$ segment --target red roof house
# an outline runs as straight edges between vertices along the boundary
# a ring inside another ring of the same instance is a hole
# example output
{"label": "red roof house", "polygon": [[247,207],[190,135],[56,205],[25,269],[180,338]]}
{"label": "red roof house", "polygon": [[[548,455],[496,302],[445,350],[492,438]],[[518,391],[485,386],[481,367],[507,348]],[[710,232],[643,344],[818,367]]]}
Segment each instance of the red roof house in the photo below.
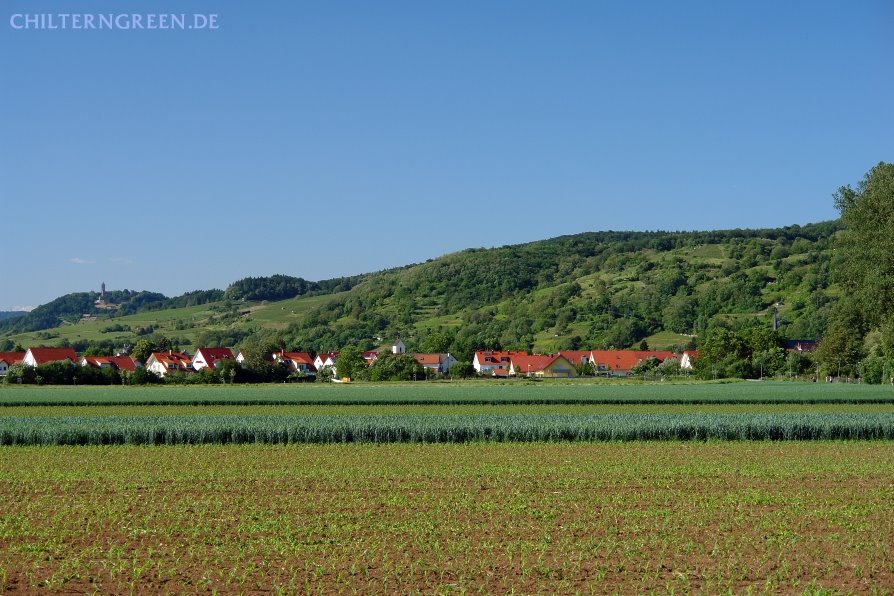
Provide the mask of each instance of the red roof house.
{"label": "red roof house", "polygon": [[0,352],[0,376],[6,376],[9,367],[21,363],[25,355],[25,352]]}
{"label": "red roof house", "polygon": [[288,352],[282,351],[273,354],[274,360],[288,367],[290,370],[305,373],[316,373],[317,369],[314,363],[314,360],[308,352]]}
{"label": "red roof house", "polygon": [[80,360],[81,366],[87,366],[95,368],[112,368],[123,371],[131,372],[135,371],[138,366],[141,366],[138,361],[128,356],[83,356]]}
{"label": "red roof house", "polygon": [[639,363],[653,357],[662,362],[668,358],[674,358],[678,356],[671,351],[646,351],[624,350],[592,350],[591,355],[591,361],[598,372],[602,372],[617,376],[626,376]]}
{"label": "red roof house", "polygon": [[34,367],[51,362],[68,360],[73,363],[77,362],[78,358],[74,350],[70,347],[58,348],[44,348],[29,348],[22,359],[23,365]]}
{"label": "red roof house", "polygon": [[518,351],[477,351],[473,358],[473,366],[478,373],[485,374],[492,372],[495,368],[507,368],[513,356],[520,355],[526,355],[526,352]]}
{"label": "red roof house", "polygon": [[229,348],[198,348],[192,360],[192,367],[197,371],[207,367],[211,367],[218,368],[223,360],[231,360],[235,361],[235,357]]}
{"label": "red roof house", "polygon": [[188,354],[181,352],[153,352],[147,361],[146,368],[151,371],[162,376],[164,376],[170,372],[193,372],[192,363],[191,359]]}
{"label": "red roof house", "polygon": [[547,355],[524,355],[513,356],[509,367],[509,376],[530,376],[556,378],[572,378],[578,376],[573,363],[561,354]]}

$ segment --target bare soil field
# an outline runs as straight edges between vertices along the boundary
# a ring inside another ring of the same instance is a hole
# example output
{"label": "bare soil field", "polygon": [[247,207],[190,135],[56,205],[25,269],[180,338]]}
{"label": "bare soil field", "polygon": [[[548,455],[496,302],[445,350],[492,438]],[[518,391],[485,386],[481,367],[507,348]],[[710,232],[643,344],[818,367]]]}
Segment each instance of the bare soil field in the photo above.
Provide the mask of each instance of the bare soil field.
{"label": "bare soil field", "polygon": [[0,587],[11,592],[350,592],[365,593],[452,592],[588,593],[765,591],[788,593],[824,589],[846,592],[889,593],[894,585],[894,515],[894,443],[878,442],[582,443],[423,445],[316,445],[12,447],[0,448]]}

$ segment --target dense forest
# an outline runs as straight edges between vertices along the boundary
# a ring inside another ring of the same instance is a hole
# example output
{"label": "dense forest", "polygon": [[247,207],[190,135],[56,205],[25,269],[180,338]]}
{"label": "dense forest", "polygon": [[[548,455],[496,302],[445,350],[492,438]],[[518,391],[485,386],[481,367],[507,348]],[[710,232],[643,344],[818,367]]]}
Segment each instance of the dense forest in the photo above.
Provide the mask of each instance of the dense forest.
{"label": "dense forest", "polygon": [[471,249],[396,272],[373,275],[344,295],[311,312],[303,321],[273,335],[276,342],[324,351],[353,343],[373,348],[379,337],[401,337],[416,349],[469,355],[476,348],[534,349],[547,336],[561,338],[548,346],[553,349],[628,347],[661,330],[697,336],[714,324],[737,328],[754,324],[769,325],[777,304],[785,309],[779,320],[789,337],[814,338],[823,334],[833,296],[826,291],[830,284],[831,244],[840,227],[837,221],[767,230],[736,230],[709,232],[614,232],[590,233],[495,249]]}

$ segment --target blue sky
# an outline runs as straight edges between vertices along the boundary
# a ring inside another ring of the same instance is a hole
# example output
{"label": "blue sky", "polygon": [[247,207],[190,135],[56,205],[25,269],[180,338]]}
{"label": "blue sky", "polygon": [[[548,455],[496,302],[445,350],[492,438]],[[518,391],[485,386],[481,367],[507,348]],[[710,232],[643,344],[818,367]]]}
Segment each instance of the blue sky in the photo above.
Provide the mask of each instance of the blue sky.
{"label": "blue sky", "polygon": [[[283,273],[315,280],[408,264],[469,247],[498,246],[593,230],[689,230],[803,224],[837,217],[830,197],[839,185],[854,184],[878,161],[893,161],[894,5],[888,0],[855,2],[747,2],[451,1],[312,2],[5,0],[0,3],[0,199],[5,262],[0,272],[0,310],[41,304],[68,292],[124,288],[178,294],[195,289],[223,288],[241,277]],[[170,13],[218,14],[216,30],[15,30],[15,14]]]}

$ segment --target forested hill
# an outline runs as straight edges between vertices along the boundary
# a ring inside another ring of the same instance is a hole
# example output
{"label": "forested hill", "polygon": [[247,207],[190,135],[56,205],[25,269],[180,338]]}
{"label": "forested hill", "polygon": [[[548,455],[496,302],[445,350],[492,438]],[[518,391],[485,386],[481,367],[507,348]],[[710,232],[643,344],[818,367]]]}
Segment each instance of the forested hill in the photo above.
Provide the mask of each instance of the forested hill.
{"label": "forested hill", "polygon": [[465,353],[478,346],[547,350],[559,348],[629,346],[661,330],[693,335],[704,331],[712,321],[723,321],[733,326],[772,322],[773,305],[779,303],[779,319],[789,337],[812,338],[822,334],[832,296],[826,290],[830,283],[831,242],[840,225],[835,221],[776,229],[699,232],[611,232],[587,233],[496,249],[469,249],[399,271],[372,275],[349,292],[319,308],[280,334],[280,343],[323,350],[353,343],[375,344],[375,338],[403,337],[419,349]]}
{"label": "forested hill", "polygon": [[0,321],[8,319],[20,317],[24,316],[28,314],[26,311],[0,311]]}
{"label": "forested hill", "polygon": [[160,293],[128,290],[106,292],[103,305],[98,303],[100,296],[98,292],[84,292],[68,294],[38,307],[16,320],[2,320],[9,317],[0,317],[0,336],[44,330],[81,321],[85,315],[102,319],[118,318],[139,313],[167,310],[216,303],[222,301],[252,301],[282,300],[308,294],[324,294],[348,290],[364,276],[336,278],[319,282],[309,282],[303,279],[284,275],[275,275],[270,277],[247,278],[234,282],[224,291],[217,289],[192,291],[176,297],[170,298]]}
{"label": "forested hill", "polygon": [[[117,319],[119,332],[102,336],[105,342],[133,343],[129,330],[164,334],[185,347],[199,343],[231,344],[254,342],[321,351],[352,345],[374,348],[400,336],[410,349],[468,354],[473,348],[491,347],[548,350],[575,348],[628,347],[655,333],[665,331],[693,337],[719,321],[734,328],[753,324],[770,325],[775,310],[785,335],[794,338],[815,338],[823,333],[836,292],[830,285],[831,243],[840,225],[837,221],[772,229],[699,232],[593,232],[498,248],[465,250],[415,265],[348,278],[314,282],[286,275],[238,280],[225,290],[196,291],[174,299],[147,292],[106,293],[121,306],[116,310],[96,310],[96,293],[72,294],[37,309],[28,316],[0,323],[0,336],[17,337],[20,333],[75,322],[85,312],[105,319]],[[46,343],[71,343],[84,348],[92,332],[88,323],[76,323],[74,335],[64,329],[37,336]]]}

